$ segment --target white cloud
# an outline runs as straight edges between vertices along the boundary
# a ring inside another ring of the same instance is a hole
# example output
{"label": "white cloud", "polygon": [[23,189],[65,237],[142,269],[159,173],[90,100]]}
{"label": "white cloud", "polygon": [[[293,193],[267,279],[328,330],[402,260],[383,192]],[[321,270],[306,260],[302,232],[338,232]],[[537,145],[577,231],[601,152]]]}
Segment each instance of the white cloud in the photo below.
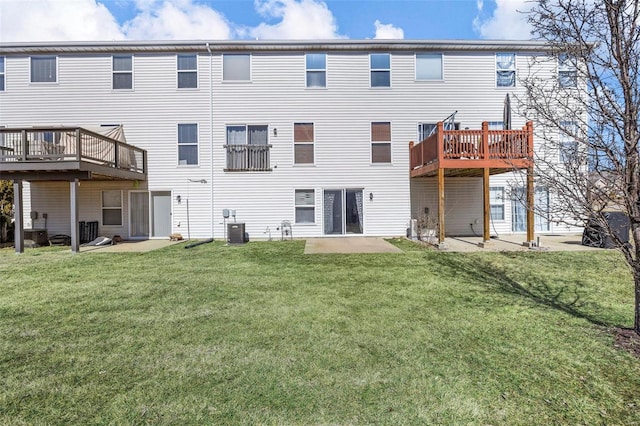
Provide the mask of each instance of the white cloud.
{"label": "white cloud", "polygon": [[15,41],[26,42],[41,41],[118,40],[123,39],[124,35],[114,17],[104,5],[94,0],[0,0],[0,41],[7,42]]}
{"label": "white cloud", "polygon": [[404,32],[402,28],[395,27],[391,24],[383,24],[377,19],[374,24],[375,26],[375,39],[404,39]]}
{"label": "white cloud", "polygon": [[474,20],[473,25],[476,32],[482,37],[486,39],[510,39],[519,40],[531,38],[531,28],[527,21],[527,12],[531,9],[532,5],[529,0],[496,0],[496,7],[492,16],[488,17],[484,15],[484,4],[483,0],[477,0],[478,14]]}
{"label": "white cloud", "polygon": [[231,25],[222,14],[207,6],[193,3],[192,0],[137,0],[136,5],[139,12],[135,17],[123,25],[123,31],[128,39],[139,40],[179,40],[202,39],[228,39],[233,37],[233,31]]}
{"label": "white cloud", "polygon": [[255,0],[255,9],[267,19],[280,19],[276,24],[261,23],[256,27],[248,29],[248,33],[252,38],[267,39],[326,39],[343,38],[338,32],[338,27],[334,16],[327,6],[323,1],[311,0]]}
{"label": "white cloud", "polygon": [[120,25],[105,5],[109,1],[125,1],[121,0],[0,0],[0,42],[70,41],[137,40],[228,39],[242,37],[265,39],[325,39],[344,38],[339,34],[335,17],[323,0],[255,0],[254,4],[257,11],[264,16],[266,21],[255,27],[248,27],[228,21],[221,13],[209,6],[214,2],[199,2],[195,0],[132,0],[128,5],[134,9],[136,15]]}

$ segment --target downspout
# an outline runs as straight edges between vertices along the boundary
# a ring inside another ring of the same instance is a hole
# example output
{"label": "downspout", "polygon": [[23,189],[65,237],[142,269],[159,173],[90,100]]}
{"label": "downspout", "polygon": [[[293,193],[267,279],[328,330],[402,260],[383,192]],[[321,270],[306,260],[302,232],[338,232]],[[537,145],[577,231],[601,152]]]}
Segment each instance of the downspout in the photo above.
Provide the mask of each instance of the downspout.
{"label": "downspout", "polygon": [[211,185],[211,239],[214,239],[215,218],[214,199],[214,148],[213,125],[213,99],[212,56],[212,52],[208,41],[206,44],[206,48],[209,54],[209,100],[210,118],[209,116],[210,124],[210,157],[211,177],[210,181]]}

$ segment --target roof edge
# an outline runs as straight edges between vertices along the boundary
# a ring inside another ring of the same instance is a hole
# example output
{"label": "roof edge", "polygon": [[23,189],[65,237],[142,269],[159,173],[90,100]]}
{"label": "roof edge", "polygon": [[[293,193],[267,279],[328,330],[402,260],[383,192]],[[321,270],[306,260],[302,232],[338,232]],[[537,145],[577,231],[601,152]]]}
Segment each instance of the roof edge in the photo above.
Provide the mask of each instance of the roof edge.
{"label": "roof edge", "polygon": [[540,51],[555,50],[548,43],[537,41],[507,40],[383,40],[371,39],[361,40],[339,39],[329,40],[238,40],[146,41],[59,42],[8,42],[0,43],[0,54],[16,54],[23,53],[34,54],[61,53],[162,52],[209,52],[244,51],[304,51],[313,50],[336,51],[383,50],[394,51],[431,50],[440,51],[463,51],[476,50],[481,51],[505,49],[523,51]]}

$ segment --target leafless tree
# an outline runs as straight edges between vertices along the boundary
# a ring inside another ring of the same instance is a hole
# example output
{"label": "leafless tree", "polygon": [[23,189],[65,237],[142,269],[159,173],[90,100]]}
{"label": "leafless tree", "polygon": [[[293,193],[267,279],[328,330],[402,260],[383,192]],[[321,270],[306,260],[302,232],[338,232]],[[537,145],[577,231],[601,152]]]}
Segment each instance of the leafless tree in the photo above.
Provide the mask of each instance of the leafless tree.
{"label": "leafless tree", "polygon": [[[534,37],[550,44],[550,53],[542,54],[536,59],[539,63],[529,75],[520,77],[527,94],[519,99],[521,112],[538,123],[537,134],[540,144],[536,158],[536,184],[548,187],[554,201],[547,213],[552,221],[595,225],[602,229],[605,235],[622,253],[633,275],[635,294],[635,308],[634,331],[640,335],[640,158],[639,154],[640,60],[640,0],[538,0],[528,15]],[[631,242],[613,227],[608,219],[611,210],[624,213],[629,219]]]}

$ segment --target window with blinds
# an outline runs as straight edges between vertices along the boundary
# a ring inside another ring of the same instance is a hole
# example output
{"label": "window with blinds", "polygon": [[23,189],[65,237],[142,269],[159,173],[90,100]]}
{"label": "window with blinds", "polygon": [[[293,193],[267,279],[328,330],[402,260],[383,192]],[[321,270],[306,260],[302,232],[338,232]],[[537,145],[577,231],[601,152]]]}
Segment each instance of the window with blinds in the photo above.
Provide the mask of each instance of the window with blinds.
{"label": "window with blinds", "polygon": [[314,164],[314,123],[294,123],[294,164]]}
{"label": "window with blinds", "polygon": [[57,82],[57,57],[53,56],[35,56],[30,59],[31,68],[30,72],[31,76],[31,83],[53,82],[53,83]]}
{"label": "window with blinds", "polygon": [[315,223],[315,193],[313,189],[304,189],[300,190],[295,190],[295,224],[308,223]]}
{"label": "window with blinds", "polygon": [[391,163],[391,122],[371,122],[371,163]]}

